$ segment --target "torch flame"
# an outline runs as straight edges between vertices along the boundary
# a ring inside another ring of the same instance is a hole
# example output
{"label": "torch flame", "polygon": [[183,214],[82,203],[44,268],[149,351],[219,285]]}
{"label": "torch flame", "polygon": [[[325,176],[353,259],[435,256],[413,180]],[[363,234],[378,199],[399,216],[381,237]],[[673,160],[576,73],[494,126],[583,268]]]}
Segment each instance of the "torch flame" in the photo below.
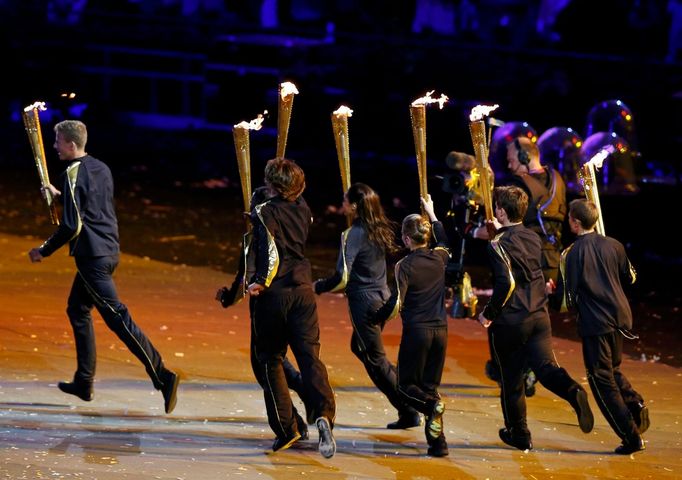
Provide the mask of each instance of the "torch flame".
{"label": "torch flame", "polygon": [[35,109],[37,109],[41,111],[45,111],[46,109],[45,102],[42,102],[38,101],[24,108],[24,112],[29,112]]}
{"label": "torch flame", "polygon": [[585,165],[592,165],[595,169],[599,169],[602,167],[603,163],[608,157],[610,155],[616,151],[616,148],[610,145],[608,145],[602,149],[598,152],[585,163]]}
{"label": "torch flame", "polygon": [[486,116],[492,111],[498,108],[500,105],[496,104],[492,106],[482,105],[478,105],[473,108],[469,117],[470,121],[477,121],[481,120],[485,116]]}
{"label": "torch flame", "polygon": [[351,117],[353,112],[353,110],[348,107],[344,105],[343,105],[333,112],[333,115],[340,116],[344,116]]}
{"label": "torch flame", "polygon": [[290,82],[284,82],[280,84],[280,94],[282,98],[284,98],[290,95],[296,94],[300,93],[299,92],[296,86],[296,85]]}
{"label": "torch flame", "polygon": [[258,114],[258,116],[254,119],[249,122],[243,121],[238,124],[234,125],[234,128],[242,128],[248,130],[254,130],[256,131],[261,129],[264,120],[264,116],[268,113],[266,109],[262,114]]}
{"label": "torch flame", "polygon": [[439,108],[442,109],[444,105],[449,99],[445,94],[441,94],[440,98],[435,98],[431,97],[435,90],[427,92],[426,96],[419,98],[412,102],[412,106],[423,105],[434,103],[439,103]]}

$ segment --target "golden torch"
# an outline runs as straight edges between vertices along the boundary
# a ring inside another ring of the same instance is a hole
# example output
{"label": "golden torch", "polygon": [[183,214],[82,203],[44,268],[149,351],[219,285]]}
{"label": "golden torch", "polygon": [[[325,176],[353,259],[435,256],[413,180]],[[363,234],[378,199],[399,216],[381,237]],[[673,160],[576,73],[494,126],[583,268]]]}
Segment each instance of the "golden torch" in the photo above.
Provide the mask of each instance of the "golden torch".
{"label": "golden torch", "polygon": [[335,142],[341,177],[343,191],[346,192],[350,185],[350,168],[349,145],[348,122],[348,118],[352,116],[352,110],[346,106],[342,106],[332,113],[331,118]]}
{"label": "golden torch", "polygon": [[[233,127],[233,135],[242,191],[244,211],[248,213],[250,209],[252,190],[250,162],[250,130],[260,130],[265,115],[267,111],[262,114],[259,114],[256,119],[249,122],[243,121]],[[232,295],[221,299],[223,306],[227,306],[236,304],[244,298],[246,294],[246,282],[249,272],[249,252],[251,245],[251,224],[249,218],[245,216],[246,228],[246,232],[243,237],[241,258],[239,268],[234,280],[232,288],[226,291],[232,292]]]}
{"label": "golden torch", "polygon": [[[347,192],[350,186],[350,165],[349,146],[348,119],[352,114],[352,109],[342,105],[337,110],[332,113],[331,118],[336,148],[340,171],[343,193]],[[347,220],[350,227],[351,219],[347,215]]]}
{"label": "golden torch", "polygon": [[583,187],[586,198],[594,203],[599,213],[599,217],[595,226],[598,233],[605,236],[605,231],[600,202],[596,173],[597,169],[601,168],[604,160],[611,154],[615,152],[616,148],[611,145],[607,145],[593,156],[588,161],[584,163],[578,172],[578,177]]}
{"label": "golden torch", "polygon": [[[250,130],[260,130],[265,115],[267,111],[263,114],[259,114],[256,119],[249,122],[243,121],[233,127],[233,135],[242,191],[244,212],[250,212],[250,203],[252,192],[250,161]],[[250,229],[250,223],[247,219],[247,229]]]}
{"label": "golden torch", "polygon": [[290,82],[284,82],[279,85],[278,112],[277,139],[277,151],[276,156],[280,158],[284,158],[293,105],[294,95],[299,93],[295,85]]}
{"label": "golden torch", "polygon": [[491,174],[488,159],[488,142],[486,138],[486,126],[483,118],[500,105],[496,105],[492,106],[478,105],[472,109],[470,116],[470,121],[469,128],[475,154],[476,163],[476,167],[480,189],[479,190],[482,197],[485,212],[486,224],[492,240],[494,227],[491,223],[494,217],[494,213],[492,205],[492,191],[494,183],[494,179]]}
{"label": "golden torch", "polygon": [[37,102],[24,108],[22,115],[24,124],[32,149],[42,189],[50,214],[52,224],[59,225],[59,219],[56,204],[52,195],[45,187],[50,184],[39,117],[39,111],[46,111],[45,102]]}
{"label": "golden torch", "polygon": [[414,140],[419,180],[420,196],[425,199],[428,197],[427,174],[426,135],[426,113],[425,109],[426,105],[438,102],[441,110],[449,98],[443,94],[437,99],[430,96],[435,92],[432,90],[422,97],[412,102],[410,106],[410,114]]}

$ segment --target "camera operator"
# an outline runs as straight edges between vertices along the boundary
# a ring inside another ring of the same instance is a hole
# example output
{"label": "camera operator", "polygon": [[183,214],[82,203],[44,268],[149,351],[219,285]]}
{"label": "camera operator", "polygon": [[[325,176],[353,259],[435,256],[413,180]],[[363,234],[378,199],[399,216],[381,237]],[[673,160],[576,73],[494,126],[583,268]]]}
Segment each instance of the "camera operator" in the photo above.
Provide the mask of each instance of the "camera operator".
{"label": "camera operator", "polygon": [[452,256],[446,268],[446,285],[450,291],[449,296],[453,304],[447,309],[450,316],[455,318],[472,317],[476,315],[477,298],[473,292],[470,276],[464,269],[464,259],[467,238],[471,239],[473,230],[482,222],[481,209],[479,208],[482,203],[480,197],[474,188],[475,180],[471,174],[475,166],[475,158],[465,153],[453,151],[446,156],[445,162],[447,166],[454,171],[443,176],[442,190],[452,195],[449,209],[444,223],[450,240]]}

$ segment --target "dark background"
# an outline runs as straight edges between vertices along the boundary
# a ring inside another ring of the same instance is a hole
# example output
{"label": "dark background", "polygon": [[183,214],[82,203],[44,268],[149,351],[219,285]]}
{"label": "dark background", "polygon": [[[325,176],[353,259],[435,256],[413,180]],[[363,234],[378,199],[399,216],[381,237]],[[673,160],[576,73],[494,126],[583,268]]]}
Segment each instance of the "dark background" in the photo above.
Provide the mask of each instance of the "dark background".
{"label": "dark background", "polygon": [[[286,155],[300,163],[308,175],[306,195],[316,217],[310,248],[316,275],[325,275],[333,267],[339,236],[345,221],[337,212],[342,194],[329,114],[343,104],[355,110],[350,120],[351,180],[367,182],[379,192],[393,220],[418,209],[418,182],[409,113],[409,103],[431,90],[451,98],[442,110],[432,105],[427,110],[429,188],[443,217],[452,197],[442,190],[441,176],[452,173],[443,162],[449,150],[472,152],[467,116],[476,104],[500,104],[493,116],[508,122],[528,122],[538,136],[552,127],[571,127],[584,140],[595,125],[587,114],[601,102],[620,99],[634,117],[627,137],[635,171],[637,193],[601,192],[606,231],[624,243],[640,276],[630,294],[641,341],[631,343],[628,352],[678,365],[681,254],[674,230],[680,198],[682,69],[680,45],[673,40],[675,1],[596,1],[541,2],[507,0],[419,2],[357,1],[281,1],[277,12],[261,13],[261,2],[181,1],[30,1],[0,1],[5,89],[1,93],[2,150],[0,154],[0,230],[43,238],[52,231],[38,193],[38,180],[20,114],[23,107],[39,100],[48,103],[40,118],[51,177],[62,171],[52,148],[52,125],[63,118],[80,118],[89,125],[88,152],[109,164],[115,174],[123,251],[167,261],[218,268],[226,272],[226,284],[235,270],[241,233],[241,190],[231,131],[233,125],[269,110],[262,130],[251,132],[252,185],[260,185],[264,163],[275,155],[278,85],[285,80],[295,83],[300,93],[295,96]],[[482,245],[468,244],[464,261],[478,288],[489,288]],[[554,323],[557,335],[574,336],[573,322],[557,316]],[[73,100],[61,95],[74,92]]]}

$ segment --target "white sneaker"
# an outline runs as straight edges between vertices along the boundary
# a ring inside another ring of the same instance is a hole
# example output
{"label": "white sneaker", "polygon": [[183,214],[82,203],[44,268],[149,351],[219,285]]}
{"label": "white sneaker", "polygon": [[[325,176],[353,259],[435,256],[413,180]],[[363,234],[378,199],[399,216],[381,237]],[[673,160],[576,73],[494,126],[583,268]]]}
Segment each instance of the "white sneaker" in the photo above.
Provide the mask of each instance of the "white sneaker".
{"label": "white sneaker", "polygon": [[316,420],[316,424],[319,434],[319,440],[318,449],[321,455],[325,458],[331,458],[336,453],[336,444],[329,421],[326,417],[320,417]]}

